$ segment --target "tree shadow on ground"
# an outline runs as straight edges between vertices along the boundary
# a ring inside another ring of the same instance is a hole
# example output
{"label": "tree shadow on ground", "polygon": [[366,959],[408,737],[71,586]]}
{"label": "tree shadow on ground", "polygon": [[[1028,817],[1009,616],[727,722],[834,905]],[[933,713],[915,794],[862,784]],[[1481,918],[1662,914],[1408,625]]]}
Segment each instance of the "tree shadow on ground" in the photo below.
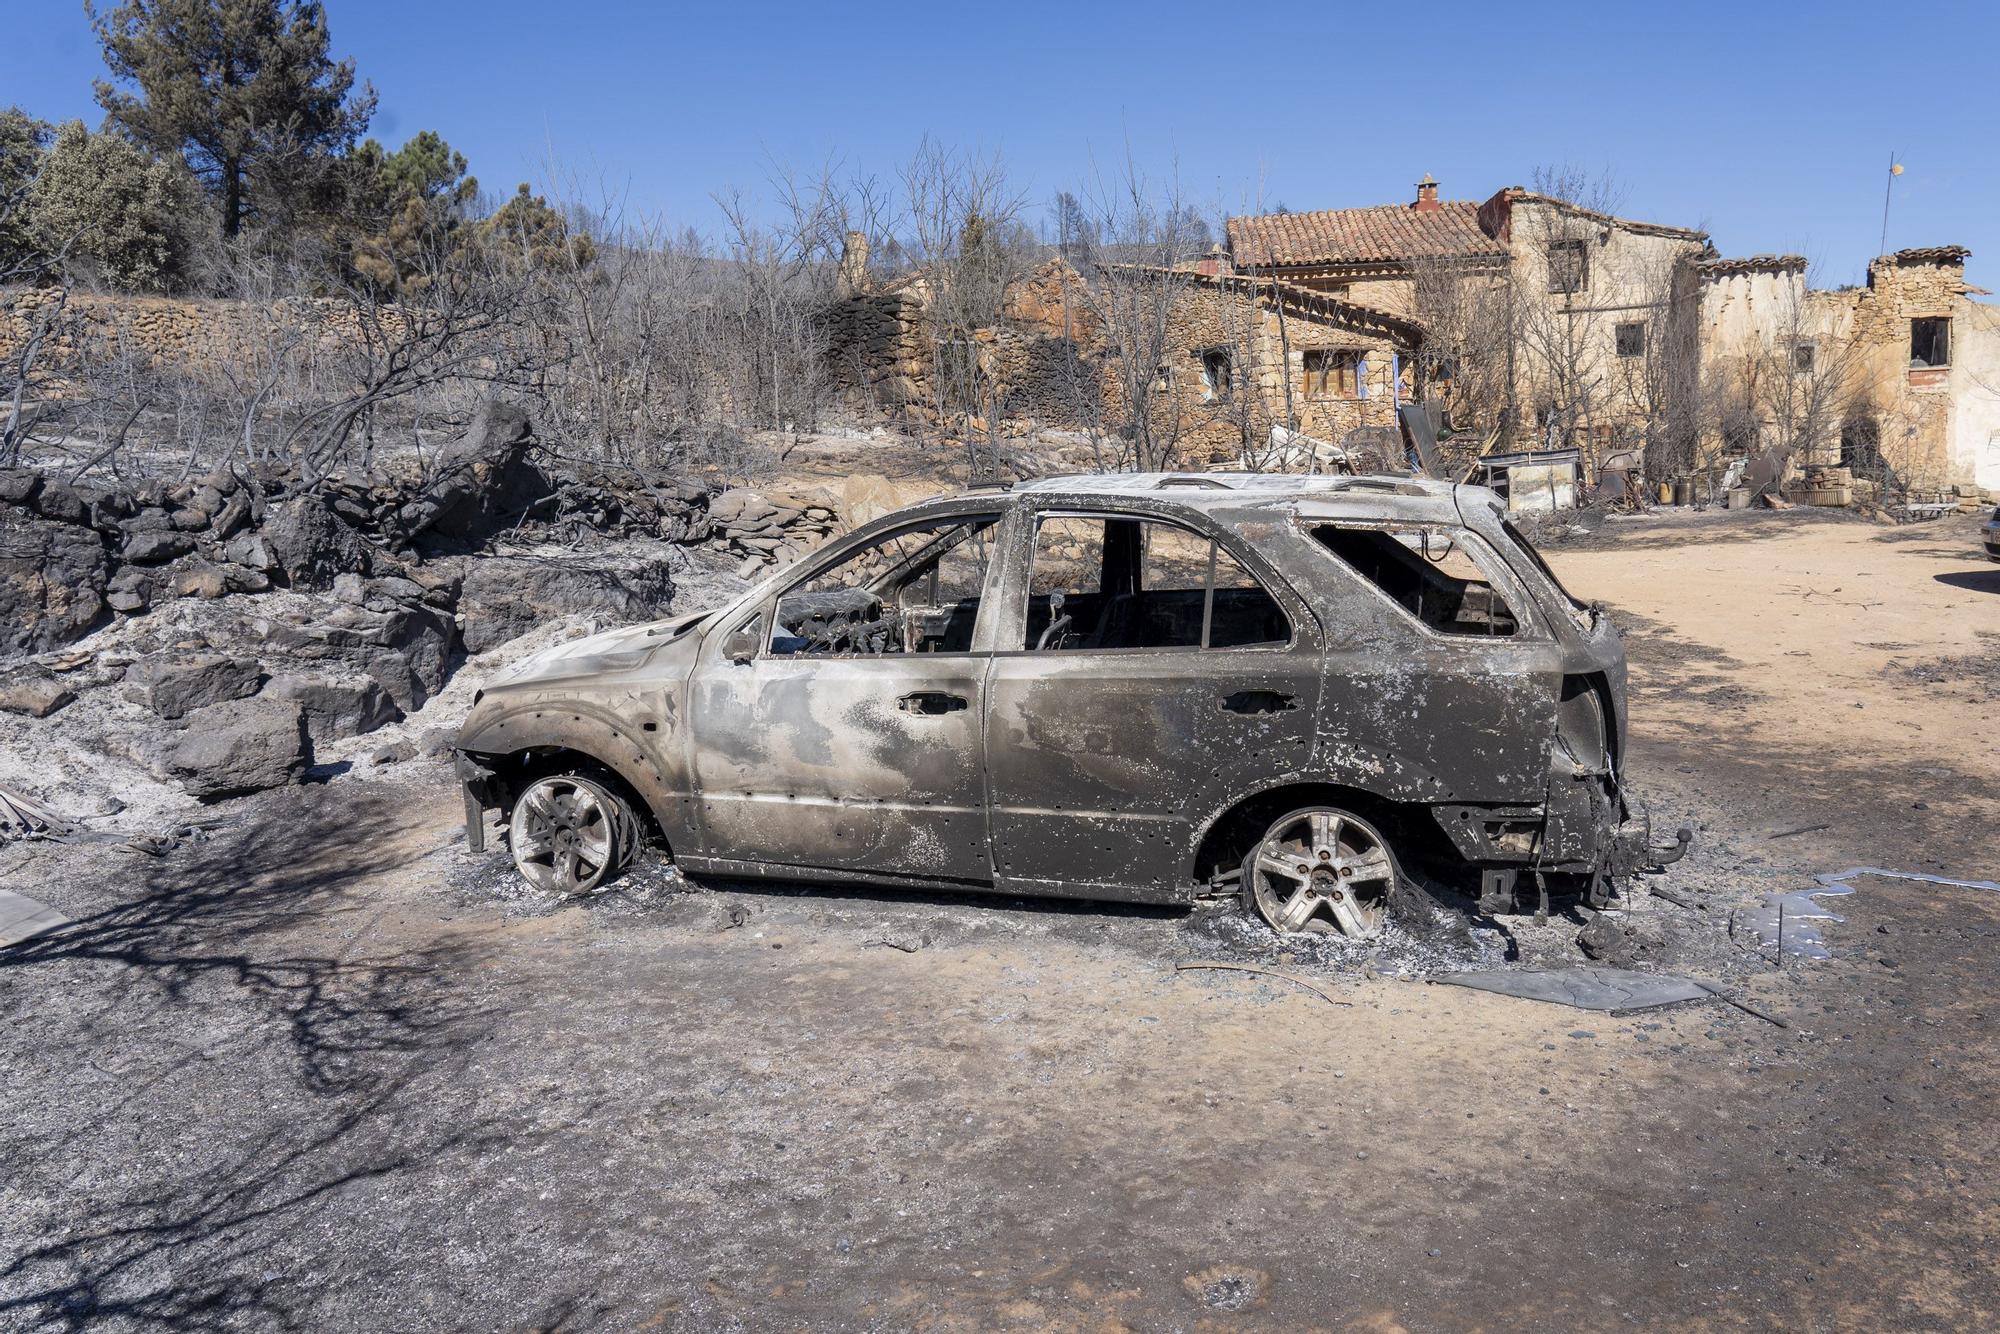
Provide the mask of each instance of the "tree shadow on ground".
{"label": "tree shadow on ground", "polygon": [[[16,990],[13,1025],[30,1086],[13,1091],[41,1111],[0,1134],[0,1156],[13,1163],[14,1224],[0,1227],[14,1253],[0,1264],[0,1325],[70,1327],[106,1320],[159,1328],[212,1328],[221,1322],[297,1328],[312,1324],[303,1305],[321,1297],[298,1270],[300,1237],[329,1234],[335,1197],[507,1139],[513,1132],[469,1105],[454,1076],[489,1026],[489,1009],[467,996],[461,979],[482,962],[482,947],[431,935],[407,946],[370,940],[384,910],[368,882],[422,860],[430,851],[394,835],[398,805],[385,795],[331,799],[239,806],[237,826],[211,843],[143,864],[120,902],[0,952],[0,981]],[[102,848],[51,849],[54,874],[115,876],[135,865]]]}

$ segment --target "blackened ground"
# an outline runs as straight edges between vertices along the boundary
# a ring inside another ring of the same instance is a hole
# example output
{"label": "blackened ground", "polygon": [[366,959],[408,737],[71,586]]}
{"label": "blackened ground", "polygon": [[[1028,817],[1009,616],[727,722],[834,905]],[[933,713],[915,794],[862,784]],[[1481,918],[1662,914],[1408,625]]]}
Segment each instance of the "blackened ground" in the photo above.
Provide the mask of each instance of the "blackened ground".
{"label": "blackened ground", "polygon": [[[1635,525],[1619,548],[1556,554],[1578,592],[1612,599],[1635,625],[1634,771],[1663,825],[1705,825],[1694,854],[1660,883],[1713,906],[1711,915],[1653,900],[1640,912],[1706,942],[1700,961],[1793,1026],[1783,1030],[1719,1004],[1618,1019],[1405,980],[1465,956],[1428,938],[1367,948],[1279,943],[1212,914],[689,885],[657,868],[584,905],[546,902],[515,886],[496,858],[467,859],[443,770],[416,767],[238,802],[213,840],[158,862],[97,848],[0,848],[0,882],[76,919],[58,933],[0,952],[0,1327],[393,1328],[1204,1328],[1990,1327],[2000,1316],[1990,1241],[2000,1230],[1998,894],[1865,879],[1825,930],[1834,960],[1778,970],[1727,944],[1727,909],[1853,863],[1990,878],[2000,866],[1999,775],[1978,693],[1896,674],[1888,666],[1965,658],[2000,611],[2000,574],[1957,552],[1970,531],[1765,523],[1709,531]],[[1172,968],[1192,960],[1253,962],[1313,980],[1346,1006],[1269,977]],[[1566,927],[1508,919],[1518,953],[1555,952]]]}

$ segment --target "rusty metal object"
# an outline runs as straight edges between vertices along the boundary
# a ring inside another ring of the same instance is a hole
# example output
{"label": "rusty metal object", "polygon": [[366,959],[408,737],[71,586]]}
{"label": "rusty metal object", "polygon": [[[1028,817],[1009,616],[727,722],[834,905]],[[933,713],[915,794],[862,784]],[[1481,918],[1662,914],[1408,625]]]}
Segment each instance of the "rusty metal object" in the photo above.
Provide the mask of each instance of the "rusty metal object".
{"label": "rusty metal object", "polygon": [[1420,857],[1434,882],[1509,897],[1522,872],[1542,871],[1554,893],[1582,893],[1678,850],[1654,850],[1621,775],[1627,725],[1624,651],[1607,617],[1566,595],[1488,490],[1414,477],[1214,474],[1063,477],[934,500],[886,516],[763,581],[725,609],[576,640],[522,663],[486,686],[457,738],[469,809],[510,813],[529,783],[556,771],[600,776],[634,798],[644,830],[691,873],[1173,903],[1211,897],[1288,811],[1349,812],[1374,832],[1394,827],[1397,858]]}

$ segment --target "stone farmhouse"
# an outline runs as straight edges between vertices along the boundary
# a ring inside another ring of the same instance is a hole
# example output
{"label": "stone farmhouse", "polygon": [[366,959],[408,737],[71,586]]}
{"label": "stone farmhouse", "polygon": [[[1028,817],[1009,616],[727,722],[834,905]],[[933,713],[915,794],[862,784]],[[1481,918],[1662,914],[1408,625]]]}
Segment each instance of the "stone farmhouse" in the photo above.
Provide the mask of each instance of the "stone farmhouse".
{"label": "stone farmhouse", "polygon": [[[1964,280],[1962,246],[1907,250],[1873,260],[1864,288],[1812,290],[1799,256],[1721,257],[1704,231],[1624,218],[1513,186],[1478,202],[1444,199],[1427,176],[1408,203],[1228,218],[1225,245],[1182,261],[1145,411],[1177,421],[1183,460],[1194,463],[1254,457],[1274,424],[1333,442],[1393,429],[1399,405],[1422,400],[1445,408],[1462,458],[1486,449],[1580,448],[1587,470],[1627,451],[1644,451],[1651,472],[1716,473],[1775,449],[1790,470],[1843,468],[1907,490],[2000,489],[2000,311]],[[1055,259],[1010,288],[1001,320],[967,335],[960,361],[985,388],[981,406],[1010,421],[1089,428],[1132,398],[1106,367],[1107,336],[1085,291],[1104,279]],[[926,333],[926,294],[921,280],[873,291],[853,264],[854,285],[835,320],[841,385],[881,407],[938,405],[939,352]],[[1099,382],[1079,394],[1078,363],[1095,364]]]}

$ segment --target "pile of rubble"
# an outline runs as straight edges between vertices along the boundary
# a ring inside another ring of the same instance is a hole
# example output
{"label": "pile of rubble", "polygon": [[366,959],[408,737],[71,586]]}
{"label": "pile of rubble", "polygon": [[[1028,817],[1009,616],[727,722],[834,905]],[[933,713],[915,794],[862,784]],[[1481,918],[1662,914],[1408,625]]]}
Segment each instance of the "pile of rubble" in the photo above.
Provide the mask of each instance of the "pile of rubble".
{"label": "pile of rubble", "polygon": [[811,498],[741,489],[724,491],[708,503],[707,514],[717,537],[744,558],[737,573],[749,578],[764,565],[793,563],[819,545],[833,532],[837,517],[832,508]]}

